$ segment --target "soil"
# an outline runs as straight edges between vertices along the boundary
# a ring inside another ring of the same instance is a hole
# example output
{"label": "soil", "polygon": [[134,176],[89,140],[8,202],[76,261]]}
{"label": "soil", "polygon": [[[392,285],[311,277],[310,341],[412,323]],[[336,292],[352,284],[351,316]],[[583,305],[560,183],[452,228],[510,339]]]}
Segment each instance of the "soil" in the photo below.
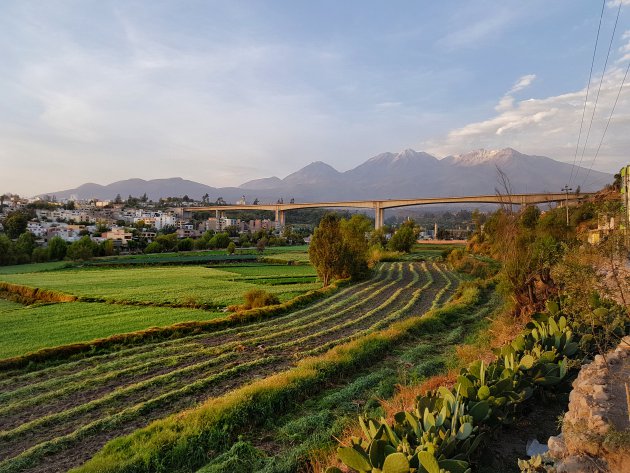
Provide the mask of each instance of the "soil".
{"label": "soil", "polygon": [[545,403],[535,400],[529,403],[528,408],[514,424],[499,429],[487,443],[487,446],[481,454],[479,460],[479,473],[519,473],[518,459],[525,459],[529,458],[526,452],[527,441],[534,439],[545,446],[549,437],[557,435],[560,431],[559,418],[567,410],[568,399],[563,402],[558,401]]}

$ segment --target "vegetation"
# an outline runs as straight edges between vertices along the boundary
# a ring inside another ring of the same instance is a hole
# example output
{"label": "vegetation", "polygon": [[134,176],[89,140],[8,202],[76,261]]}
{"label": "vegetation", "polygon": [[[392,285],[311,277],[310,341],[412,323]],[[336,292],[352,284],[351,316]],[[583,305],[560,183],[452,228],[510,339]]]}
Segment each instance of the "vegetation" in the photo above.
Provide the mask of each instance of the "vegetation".
{"label": "vegetation", "polygon": [[335,214],[326,214],[314,232],[309,249],[309,256],[311,261],[324,285],[328,285],[335,278],[339,279],[348,278],[359,279],[366,276],[368,271],[368,245],[366,234],[372,224],[365,216],[357,215],[348,220],[342,220]]}
{"label": "vegetation", "polygon": [[278,297],[262,289],[253,289],[246,292],[244,296],[245,302],[242,307],[244,310],[255,308],[263,307],[280,303]]}
{"label": "vegetation", "polygon": [[[41,272],[0,275],[0,280],[31,287],[57,291],[76,296],[83,302],[112,302],[130,304],[218,308],[239,303],[243,294],[249,290],[258,288],[262,284],[282,301],[318,287],[313,269],[308,266],[255,265],[242,267],[228,266],[208,268],[193,266],[153,266],[149,267],[95,268],[88,267]],[[277,278],[290,276],[282,281]]]}
{"label": "vegetation", "polygon": [[[210,393],[221,395],[248,382],[254,373],[269,375],[285,369],[287,362],[319,354],[358,337],[366,337],[364,342],[351,342],[346,349],[337,349],[320,359],[302,363],[295,370],[276,375],[210,402],[208,406],[223,406],[220,411],[205,406],[201,411],[189,411],[202,424],[190,417],[181,425],[182,417],[174,417],[161,427],[150,427],[143,451],[149,453],[150,463],[169,471],[181,462],[200,465],[206,454],[196,455],[200,445],[193,438],[210,445],[216,440],[221,448],[234,436],[240,423],[254,413],[263,414],[265,409],[275,410],[294,395],[307,392],[339,373],[357,366],[407,331],[407,325],[380,335],[378,331],[424,310],[437,298],[445,302],[459,280],[436,264],[394,263],[380,265],[374,278],[341,290],[328,298],[296,311],[277,315],[243,327],[226,327],[212,333],[196,331],[173,339],[144,339],[143,343],[112,351],[100,350],[82,358],[50,363],[33,363],[28,367],[4,372],[0,378],[5,429],[0,435],[4,461],[0,466],[4,471],[15,471],[45,461],[50,465],[55,458],[73,458],[75,463],[94,453],[86,445],[97,445],[114,434],[130,433],[136,426],[192,406]],[[140,458],[127,452],[128,440],[120,440],[84,468],[100,471],[132,471]],[[178,426],[176,436],[172,437],[168,426]],[[439,292],[451,280],[449,293]],[[180,453],[167,453],[172,446]],[[29,421],[22,420],[28,412]]]}
{"label": "vegetation", "polygon": [[169,325],[174,323],[197,320],[210,320],[225,315],[220,312],[210,312],[201,310],[146,307],[135,307],[98,303],[74,303],[52,304],[26,307],[0,299],[0,331],[3,335],[0,339],[0,358],[12,357],[45,348],[103,338],[122,333],[135,331],[155,326]]}
{"label": "vegetation", "polygon": [[413,221],[407,220],[400,226],[392,236],[388,243],[388,247],[393,251],[409,253],[416,242],[419,233]]}

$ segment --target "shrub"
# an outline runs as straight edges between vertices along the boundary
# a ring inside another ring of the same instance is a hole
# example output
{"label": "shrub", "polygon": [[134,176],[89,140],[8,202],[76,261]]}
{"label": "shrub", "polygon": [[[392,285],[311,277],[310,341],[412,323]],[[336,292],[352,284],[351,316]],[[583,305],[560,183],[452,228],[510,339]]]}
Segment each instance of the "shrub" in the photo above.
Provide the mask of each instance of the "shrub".
{"label": "shrub", "polygon": [[64,240],[60,236],[55,236],[49,241],[48,246],[49,259],[54,261],[55,260],[63,260],[66,255],[68,246]]}
{"label": "shrub", "polygon": [[160,243],[156,241],[149,243],[145,249],[144,248],[144,253],[147,254],[155,253],[159,253],[162,251],[162,247]]}
{"label": "shrub", "polygon": [[279,304],[280,302],[277,296],[266,291],[261,289],[253,289],[246,292],[244,296],[245,302],[242,308],[245,309],[249,309],[263,307],[271,305]]}
{"label": "shrub", "polygon": [[70,259],[75,260],[86,260],[91,259],[94,255],[98,253],[98,245],[94,242],[93,242],[89,236],[84,236],[79,240],[71,244],[67,251],[67,255]]}

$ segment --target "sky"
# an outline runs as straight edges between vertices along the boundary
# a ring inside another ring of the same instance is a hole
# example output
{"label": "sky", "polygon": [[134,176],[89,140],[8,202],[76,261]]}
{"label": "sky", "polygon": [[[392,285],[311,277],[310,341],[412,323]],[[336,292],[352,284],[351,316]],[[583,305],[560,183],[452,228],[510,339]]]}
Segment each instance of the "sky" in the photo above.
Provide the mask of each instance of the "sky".
{"label": "sky", "polygon": [[[379,1],[361,0],[279,1],[144,0],[3,0],[0,4],[0,191],[31,195],[76,187],[86,182],[106,184],[123,179],[181,177],[218,187],[237,185],[254,178],[284,176],[314,161],[324,161],[343,172],[375,155],[411,148],[441,157],[482,148],[497,149],[507,147],[613,173],[630,160],[630,75],[621,86],[630,57],[630,0],[557,0]],[[590,85],[589,76],[602,5],[603,15]]]}

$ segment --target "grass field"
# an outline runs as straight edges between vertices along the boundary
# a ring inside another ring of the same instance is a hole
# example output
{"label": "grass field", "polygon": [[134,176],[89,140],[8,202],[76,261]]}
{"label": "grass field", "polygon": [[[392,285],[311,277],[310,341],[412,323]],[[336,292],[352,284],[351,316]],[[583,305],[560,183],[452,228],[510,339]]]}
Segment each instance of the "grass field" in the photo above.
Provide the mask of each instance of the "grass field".
{"label": "grass field", "polygon": [[341,438],[348,427],[355,423],[359,413],[378,418],[385,414],[381,406],[380,400],[391,398],[397,385],[411,385],[419,383],[431,376],[447,371],[455,359],[454,348],[456,344],[472,342],[479,331],[487,325],[487,317],[501,305],[501,298],[495,293],[486,294],[481,303],[467,312],[463,312],[447,324],[437,325],[433,331],[421,335],[398,346],[386,356],[376,360],[368,366],[349,376],[336,379],[325,388],[302,402],[296,402],[286,408],[282,415],[270,417],[260,427],[248,432],[228,451],[218,456],[197,473],[226,473],[234,470],[234,465],[242,466],[242,471],[258,471],[266,473],[309,471],[306,460],[319,450],[336,447],[335,438]]}
{"label": "grass field", "polygon": [[[200,305],[219,308],[229,305],[241,303],[245,292],[267,282],[266,290],[278,296],[282,302],[319,286],[315,279],[315,270],[309,266],[253,265],[215,267],[183,266],[164,266],[109,268],[77,268],[52,271],[0,275],[0,281],[59,291],[77,296],[85,300],[136,303]],[[277,284],[277,278],[288,278],[294,284]]]}
{"label": "grass field", "polygon": [[441,258],[445,252],[449,252],[454,249],[458,248],[462,248],[466,245],[460,244],[440,244],[422,243],[418,243],[413,246],[411,253],[405,256],[405,259],[409,260],[428,259],[426,260]]}
{"label": "grass field", "polygon": [[[88,459],[108,440],[130,432],[156,419],[185,409],[210,396],[221,395],[252,381],[286,369],[302,358],[320,353],[356,337],[377,331],[409,316],[422,314],[448,300],[459,283],[459,278],[440,263],[401,262],[382,264],[373,279],[344,289],[325,299],[297,311],[247,325],[157,342],[151,342],[55,364],[31,364],[28,368],[8,370],[0,373],[0,471],[15,472],[64,471]],[[163,271],[173,268],[127,268],[123,273],[138,271],[134,277],[150,280],[142,287],[155,299],[175,297],[178,290],[167,286],[171,283],[182,291],[187,288],[182,279],[191,283],[211,274],[222,281],[223,291],[228,284],[247,284],[238,278],[279,277],[269,270],[244,266],[230,271],[205,268],[179,268],[167,285]],[[44,272],[19,276],[20,283],[29,284],[22,278],[31,277],[31,283],[44,281],[47,287],[60,289],[77,272],[73,284],[87,293],[100,280],[108,297],[121,297],[116,291],[125,293],[124,297],[134,297],[137,289],[125,287],[123,275],[115,282],[118,270],[63,271],[63,283]],[[308,267],[282,267],[284,273],[295,270],[291,277],[305,277]],[[160,295],[158,289],[166,284],[169,295]],[[89,308],[97,304],[84,304]]]}
{"label": "grass field", "polygon": [[168,325],[180,322],[195,320],[206,320],[226,316],[221,312],[210,312],[206,310],[153,307],[138,307],[99,303],[84,303],[78,302],[41,305],[27,307],[0,299],[0,359],[20,355],[43,348],[51,347],[102,338],[121,333],[136,331],[150,327]]}

